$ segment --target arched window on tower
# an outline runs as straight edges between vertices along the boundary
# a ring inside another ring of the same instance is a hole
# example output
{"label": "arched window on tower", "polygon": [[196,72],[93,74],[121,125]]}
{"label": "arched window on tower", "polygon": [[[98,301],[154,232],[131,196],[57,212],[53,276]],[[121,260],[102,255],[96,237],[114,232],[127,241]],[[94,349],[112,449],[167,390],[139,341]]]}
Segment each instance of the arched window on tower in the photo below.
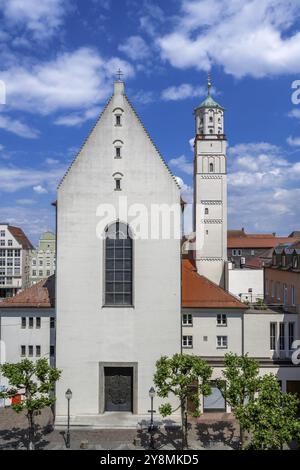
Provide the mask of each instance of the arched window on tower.
{"label": "arched window on tower", "polygon": [[210,173],[214,172],[214,165],[215,164],[211,163],[209,165],[209,171]]}
{"label": "arched window on tower", "polygon": [[133,254],[133,243],[130,231],[129,226],[118,221],[106,228],[105,239],[105,306],[131,306],[133,303],[132,288]]}

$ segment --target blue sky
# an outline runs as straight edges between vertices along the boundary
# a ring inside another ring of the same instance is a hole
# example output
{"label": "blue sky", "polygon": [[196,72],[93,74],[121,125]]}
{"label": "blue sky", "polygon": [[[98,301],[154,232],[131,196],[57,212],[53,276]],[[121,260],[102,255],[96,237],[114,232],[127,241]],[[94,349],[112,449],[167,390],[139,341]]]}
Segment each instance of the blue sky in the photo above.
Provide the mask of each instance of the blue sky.
{"label": "blue sky", "polygon": [[121,67],[125,75],[126,91],[154,140],[176,176],[181,179],[185,198],[190,202],[192,195],[192,151],[189,143],[194,134],[193,110],[204,96],[208,70],[212,73],[215,97],[226,109],[225,128],[229,144],[228,157],[229,183],[229,228],[245,227],[247,231],[287,233],[300,228],[300,104],[292,103],[292,83],[300,78],[300,3],[290,0],[106,0],[0,0],[0,57],[0,78],[6,86],[6,103],[0,105],[0,219],[22,227],[35,243],[43,230],[54,228],[54,210],[50,203],[55,200],[57,183],[84,140],[112,90],[116,70]]}

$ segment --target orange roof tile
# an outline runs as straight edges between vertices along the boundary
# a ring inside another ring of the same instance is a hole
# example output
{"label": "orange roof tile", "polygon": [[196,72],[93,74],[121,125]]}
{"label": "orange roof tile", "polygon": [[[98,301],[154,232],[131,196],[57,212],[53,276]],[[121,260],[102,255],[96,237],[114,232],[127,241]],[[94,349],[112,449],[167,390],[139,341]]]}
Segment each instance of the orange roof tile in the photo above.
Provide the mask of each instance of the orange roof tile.
{"label": "orange roof tile", "polygon": [[13,297],[8,298],[4,301],[0,303],[0,308],[53,308],[55,305],[55,276],[53,275],[48,278],[42,280],[25,290],[19,293]]}
{"label": "orange roof tile", "polygon": [[189,259],[182,259],[182,308],[228,308],[247,309],[247,306],[213,282],[203,276],[198,274],[195,267]]}
{"label": "orange roof tile", "polygon": [[228,237],[228,243],[227,245],[229,249],[240,248],[275,248],[277,245],[289,243],[290,244],[297,242],[299,240],[298,238],[282,237],[263,237],[251,236],[249,235],[245,237]]}

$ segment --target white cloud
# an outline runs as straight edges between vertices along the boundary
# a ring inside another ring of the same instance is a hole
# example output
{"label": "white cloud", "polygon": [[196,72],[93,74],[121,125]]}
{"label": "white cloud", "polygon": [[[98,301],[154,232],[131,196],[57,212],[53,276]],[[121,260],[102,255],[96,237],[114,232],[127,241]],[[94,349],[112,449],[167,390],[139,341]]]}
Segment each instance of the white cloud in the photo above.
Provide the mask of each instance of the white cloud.
{"label": "white cloud", "polygon": [[298,228],[297,224],[300,219],[300,207],[297,203],[300,193],[299,187],[300,175],[300,162],[292,163],[285,158],[283,149],[274,145],[264,142],[256,143],[240,144],[230,148],[228,152],[228,176],[229,226],[233,228],[245,226],[254,231],[275,231],[282,234],[286,234]]}
{"label": "white cloud", "polygon": [[0,187],[1,191],[11,193],[28,188],[35,188],[34,191],[39,193],[40,188],[46,189],[47,192],[55,192],[59,181],[65,172],[67,166],[58,164],[60,165],[54,166],[49,172],[49,168],[44,169],[26,168],[22,168],[14,166],[0,166],[0,179],[1,183]]}
{"label": "white cloud", "polygon": [[22,27],[36,38],[41,40],[53,35],[61,27],[68,2],[69,1],[63,0],[0,0],[0,8],[2,11],[6,21],[6,25],[12,29],[16,27]]}
{"label": "white cloud", "polygon": [[291,146],[296,147],[300,146],[300,137],[295,137],[289,136],[287,139],[287,143]]}
{"label": "white cloud", "polygon": [[288,114],[289,117],[293,118],[300,119],[300,108],[295,108],[291,110]]}
{"label": "white cloud", "polygon": [[54,159],[50,158],[48,158],[45,160],[48,165],[54,165],[59,163],[59,160]]}
{"label": "white cloud", "polygon": [[112,78],[115,74],[116,70],[120,67],[128,78],[134,75],[134,70],[129,63],[116,57],[108,59],[102,58],[98,52],[92,48],[84,47],[69,53],[59,54],[54,60],[34,65],[20,66],[15,65],[0,73],[0,79],[5,80],[7,91],[7,104],[11,107],[45,115],[54,112],[64,110],[87,110],[104,101],[111,92]]}
{"label": "white cloud", "polygon": [[39,185],[35,186],[34,185],[33,190],[38,194],[46,194],[48,192],[43,186]]}
{"label": "white cloud", "polygon": [[122,52],[125,53],[132,61],[141,60],[146,58],[149,56],[150,52],[149,48],[144,40],[141,36],[130,36],[124,43],[124,44],[119,45],[118,49]]}
{"label": "white cloud", "polygon": [[30,127],[26,124],[17,119],[13,119],[4,115],[0,115],[0,129],[3,129],[16,135],[20,137],[31,139],[35,139],[39,137],[39,131],[35,129]]}
{"label": "white cloud", "polygon": [[54,124],[59,125],[68,126],[66,127],[79,126],[81,125],[88,120],[96,118],[100,113],[101,109],[100,107],[94,107],[92,108],[87,110],[81,113],[75,113],[58,117],[54,122]]}
{"label": "white cloud", "polygon": [[155,102],[155,93],[152,91],[139,90],[139,91],[132,95],[132,101],[135,102],[145,105],[152,103],[154,100]]}
{"label": "white cloud", "polygon": [[183,68],[194,67],[200,70],[209,70],[212,65],[222,66],[226,72],[237,77],[248,75],[258,78],[264,76],[291,73],[296,73],[300,71],[300,33],[292,27],[298,24],[300,13],[300,4],[291,0],[250,0],[246,2],[242,0],[181,0],[181,11],[176,23],[170,32],[157,38],[157,43],[161,49],[162,58],[169,61],[174,67]]}
{"label": "white cloud", "polygon": [[164,101],[174,101],[183,100],[189,98],[204,96],[206,93],[206,89],[202,86],[196,86],[189,84],[184,83],[178,86],[173,86],[169,87],[162,91],[161,96]]}
{"label": "white cloud", "polygon": [[35,204],[36,201],[32,199],[28,198],[21,198],[23,199],[19,199],[15,202],[17,202],[17,204],[22,205],[31,205]]}
{"label": "white cloud", "polygon": [[193,174],[193,163],[189,161],[188,160],[185,155],[181,155],[181,156],[170,160],[169,162],[170,166],[174,167],[174,168],[178,169],[184,173],[191,175]]}

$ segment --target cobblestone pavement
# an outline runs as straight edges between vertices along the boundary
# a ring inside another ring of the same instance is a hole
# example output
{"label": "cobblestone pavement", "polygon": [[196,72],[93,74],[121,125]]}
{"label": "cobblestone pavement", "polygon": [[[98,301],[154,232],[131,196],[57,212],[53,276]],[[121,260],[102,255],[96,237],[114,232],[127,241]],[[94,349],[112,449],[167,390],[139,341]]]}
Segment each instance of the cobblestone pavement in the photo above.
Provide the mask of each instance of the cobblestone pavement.
{"label": "cobblestone pavement", "polygon": [[[144,429],[140,430],[128,429],[71,429],[71,449],[119,450],[128,450],[149,449],[150,445],[149,433]],[[203,416],[199,419],[191,419],[189,423],[189,445],[191,449],[200,449],[204,450],[215,449],[233,449],[238,447],[238,434],[236,422],[230,415],[211,414]],[[8,408],[0,410],[0,449],[27,449],[27,421],[24,413],[18,414]],[[66,448],[66,436],[65,431],[53,430],[53,416],[50,409],[45,409],[42,414],[36,417],[36,449],[58,450]],[[165,429],[157,429],[154,436],[155,449],[180,449],[181,443],[181,430],[173,427]]]}

